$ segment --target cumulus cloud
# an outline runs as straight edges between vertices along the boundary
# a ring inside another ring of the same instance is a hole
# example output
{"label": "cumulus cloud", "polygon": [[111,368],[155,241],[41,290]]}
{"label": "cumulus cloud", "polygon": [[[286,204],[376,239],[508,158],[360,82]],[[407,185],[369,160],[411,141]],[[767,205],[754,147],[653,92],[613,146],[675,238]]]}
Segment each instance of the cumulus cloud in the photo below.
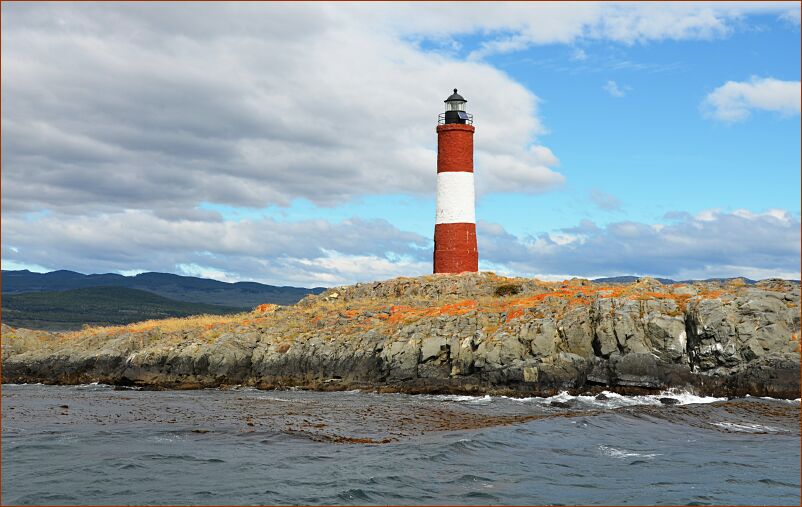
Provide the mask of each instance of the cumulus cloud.
{"label": "cumulus cloud", "polygon": [[544,233],[534,237],[519,238],[507,232],[498,224],[478,223],[479,250],[483,258],[520,274],[563,273],[589,277],[629,274],[663,276],[679,279],[740,276],[800,278],[800,217],[783,210],[770,210],[760,213],[743,210],[727,212],[713,210],[694,215],[683,213],[671,213],[666,224],[649,224],[630,221],[617,222],[602,227],[586,219],[575,227],[552,233]]}
{"label": "cumulus cloud", "polygon": [[516,156],[503,153],[494,153],[484,152],[475,154],[476,178],[477,191],[481,194],[496,192],[518,192],[527,187],[530,193],[538,193],[546,191],[564,182],[564,177],[552,171],[550,167],[558,166],[559,162],[556,156],[547,148],[543,146],[534,146],[529,149],[521,152]]}
{"label": "cumulus cloud", "polygon": [[625,96],[628,89],[628,87],[620,87],[616,82],[612,80],[608,80],[602,88],[609,94],[614,97],[620,98]]}
{"label": "cumulus cloud", "polygon": [[[479,53],[513,50],[533,44],[570,43],[582,39],[605,39],[624,43],[668,39],[705,39],[726,35],[741,14],[755,8],[787,12],[788,6],[689,4],[642,5],[632,4],[473,4],[455,16],[451,4],[244,4],[144,4],[67,5],[43,4],[3,5],[3,105],[3,130],[8,142],[3,144],[3,183],[15,189],[14,199],[3,199],[6,211],[46,206],[79,212],[87,207],[156,209],[172,204],[179,208],[202,201],[254,206],[285,204],[300,196],[322,205],[338,204],[360,194],[431,192],[435,154],[431,126],[449,89],[461,87],[481,128],[476,147],[489,172],[500,177],[488,181],[487,191],[506,191],[496,183],[515,181],[520,192],[541,192],[559,185],[563,176],[530,155],[542,130],[535,95],[491,66],[420,50],[414,41],[421,37],[441,38],[480,33],[485,42]],[[527,175],[508,160],[528,161],[531,169]],[[527,114],[507,115],[510,102]]]}
{"label": "cumulus cloud", "polygon": [[[450,29],[468,31],[473,27],[480,26],[487,30],[499,32],[499,36],[485,41],[480,48],[472,53],[472,59],[480,59],[493,54],[515,51],[537,44],[570,43],[579,40],[605,40],[628,44],[642,43],[665,40],[708,40],[727,36],[732,32],[737,21],[746,13],[753,11],[785,12],[789,5],[762,5],[758,2],[752,3],[717,5],[713,3],[665,3],[658,5],[623,3],[599,3],[583,2],[564,5],[557,3],[534,6],[524,3],[516,3],[494,6],[493,12],[478,11],[462,17]],[[429,23],[437,21],[430,18]]]}
{"label": "cumulus cloud", "polygon": [[799,81],[784,81],[769,77],[765,78],[753,76],[749,81],[743,82],[729,81],[708,94],[702,104],[702,110],[707,117],[726,122],[738,122],[749,118],[752,110],[761,110],[777,112],[784,116],[800,115],[800,98],[802,91]]}
{"label": "cumulus cloud", "polygon": [[[384,221],[352,219],[333,224],[322,219],[288,223],[269,219],[245,220],[237,222],[199,219],[167,220],[148,212],[130,210],[91,218],[52,213],[33,222],[17,216],[4,222],[3,262],[21,260],[36,265],[92,272],[135,270],[140,271],[166,271],[207,276],[225,280],[251,279],[265,282],[304,285],[335,285],[404,275],[415,276],[431,272],[431,239],[399,229]],[[483,267],[505,273],[556,278],[571,276],[592,277],[625,274],[666,276],[679,279],[732,276],[800,278],[800,217],[783,210],[769,210],[764,212],[707,210],[694,215],[682,212],[667,213],[664,223],[656,224],[622,221],[603,226],[586,219],[575,226],[531,237],[516,237],[498,223],[478,222],[479,249]]]}
{"label": "cumulus cloud", "polygon": [[15,216],[4,220],[3,259],[85,272],[123,271],[128,270],[181,272],[187,274],[204,274],[220,279],[255,279],[272,283],[333,284],[356,281],[373,273],[389,273],[394,265],[397,273],[418,274],[428,272],[422,266],[430,267],[430,239],[411,232],[402,231],[383,220],[363,220],[355,218],[336,223],[323,220],[284,222],[269,219],[230,221],[192,219],[168,220],[146,211],[127,210],[92,217],[51,214],[34,221]]}
{"label": "cumulus cloud", "polygon": [[[519,191],[541,192],[560,184],[564,178],[549,167],[557,158],[538,156],[537,135],[542,132],[535,95],[488,64],[467,62],[420,50],[397,33],[371,27],[370,20],[385,10],[306,4],[155,4],[77,5],[35,4],[3,6],[3,106],[3,162],[4,196],[6,211],[23,211],[44,207],[83,214],[90,207],[102,210],[189,208],[202,201],[258,207],[304,198],[321,205],[336,205],[359,195],[391,193],[423,194],[432,192],[436,156],[434,126],[450,89],[459,85],[480,128],[475,147],[486,171],[499,177],[486,182],[486,192],[503,191],[496,182],[514,181]],[[521,114],[508,115],[508,104],[514,103]],[[509,159],[529,166],[511,165]]]}

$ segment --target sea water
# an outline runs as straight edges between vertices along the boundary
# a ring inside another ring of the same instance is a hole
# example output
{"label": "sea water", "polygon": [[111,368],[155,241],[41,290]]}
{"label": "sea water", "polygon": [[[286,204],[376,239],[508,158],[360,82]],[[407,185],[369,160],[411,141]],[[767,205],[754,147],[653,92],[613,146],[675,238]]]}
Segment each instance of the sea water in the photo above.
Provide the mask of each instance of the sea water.
{"label": "sea water", "polygon": [[[563,394],[550,398],[513,398],[482,396],[418,396],[358,392],[261,391],[250,389],[183,391],[118,390],[102,385],[74,386],[4,385],[2,389],[2,504],[362,504],[800,504],[800,451],[799,400],[705,398],[677,392],[627,398],[607,392],[606,399]],[[673,397],[679,404],[663,405],[660,397]]]}

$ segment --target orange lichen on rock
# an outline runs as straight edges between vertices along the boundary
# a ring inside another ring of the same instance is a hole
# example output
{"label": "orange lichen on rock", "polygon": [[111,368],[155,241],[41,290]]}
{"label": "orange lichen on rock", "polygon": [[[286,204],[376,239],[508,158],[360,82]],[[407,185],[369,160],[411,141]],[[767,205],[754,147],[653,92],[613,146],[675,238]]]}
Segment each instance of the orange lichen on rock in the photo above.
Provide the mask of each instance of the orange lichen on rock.
{"label": "orange lichen on rock", "polygon": [[[551,291],[533,295],[515,298],[511,298],[500,305],[500,311],[514,312],[519,309],[534,307],[539,305],[549,298],[562,298],[566,300],[569,305],[581,305],[590,303],[590,298],[585,296],[591,296],[605,288],[594,288],[586,286],[567,286]],[[522,314],[517,314],[514,319]],[[508,321],[512,319],[508,317]]]}
{"label": "orange lichen on rock", "polygon": [[463,315],[469,312],[477,307],[477,301],[473,300],[464,300],[453,304],[445,305],[436,309],[436,313],[440,315]]}
{"label": "orange lichen on rock", "polygon": [[445,315],[463,315],[477,308],[477,300],[464,300],[455,303],[432,307],[417,308],[401,305],[395,305],[390,308],[390,314],[387,318],[388,322],[395,323],[402,322],[411,319],[427,317],[433,317]]}
{"label": "orange lichen on rock", "polygon": [[624,296],[627,292],[626,287],[622,286],[616,286],[612,287],[599,287],[596,293],[599,297],[608,298],[619,298]]}
{"label": "orange lichen on rock", "polygon": [[[159,321],[144,321],[146,322],[135,323],[130,325],[125,328],[125,330],[131,333],[142,333],[150,331],[156,328]],[[97,328],[93,331],[103,331],[103,328]]]}
{"label": "orange lichen on rock", "polygon": [[388,318],[388,322],[399,322],[415,312],[415,309],[409,306],[399,305],[395,305],[390,307],[390,314]]}
{"label": "orange lichen on rock", "polygon": [[523,315],[524,311],[524,310],[520,308],[516,308],[507,313],[506,322],[510,322],[510,321]]}
{"label": "orange lichen on rock", "polygon": [[254,310],[254,313],[258,313],[261,314],[274,312],[278,307],[279,309],[279,305],[273,304],[260,304],[262,305],[258,305]]}

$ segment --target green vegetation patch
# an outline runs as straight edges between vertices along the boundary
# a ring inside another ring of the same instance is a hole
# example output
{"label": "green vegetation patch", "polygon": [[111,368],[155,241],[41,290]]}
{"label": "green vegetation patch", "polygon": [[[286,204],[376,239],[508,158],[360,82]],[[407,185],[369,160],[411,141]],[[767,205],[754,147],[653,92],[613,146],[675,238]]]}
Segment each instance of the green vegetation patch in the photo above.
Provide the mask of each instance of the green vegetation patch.
{"label": "green vegetation patch", "polygon": [[522,286],[519,284],[504,284],[497,286],[494,292],[496,296],[500,297],[512,295],[516,295],[522,291]]}
{"label": "green vegetation patch", "polygon": [[15,327],[23,327],[32,329],[65,330],[79,329],[84,325],[121,325],[145,320],[206,314],[222,315],[242,312],[242,308],[176,301],[145,291],[119,287],[93,287],[62,291],[35,292],[2,296],[2,322]]}

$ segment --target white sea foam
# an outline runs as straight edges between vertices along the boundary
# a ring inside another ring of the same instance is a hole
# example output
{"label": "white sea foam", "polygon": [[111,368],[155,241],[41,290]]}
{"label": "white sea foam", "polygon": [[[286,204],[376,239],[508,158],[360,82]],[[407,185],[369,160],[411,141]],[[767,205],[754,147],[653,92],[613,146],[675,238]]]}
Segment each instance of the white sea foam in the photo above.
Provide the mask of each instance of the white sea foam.
{"label": "white sea foam", "polygon": [[627,396],[623,396],[619,394],[605,391],[603,393],[607,399],[603,400],[599,400],[592,396],[579,396],[575,398],[579,401],[605,408],[615,408],[627,406],[646,405],[662,405],[660,398],[670,398],[676,400],[678,405],[703,404],[725,401],[727,398],[720,397],[700,396],[685,391],[667,390],[655,395]]}
{"label": "white sea foam", "polygon": [[650,459],[662,455],[659,453],[652,453],[640,451],[616,449],[616,448],[603,445],[599,445],[598,447],[603,454],[615,458],[633,458],[633,457]]}
{"label": "white sea foam", "polygon": [[789,403],[800,403],[800,398],[794,399],[781,399],[769,397],[760,397],[760,399],[770,400],[777,401],[783,401]]}
{"label": "white sea foam", "polygon": [[425,396],[431,399],[441,401],[457,402],[468,403],[484,403],[492,401],[494,399],[489,395],[480,396],[460,395],[427,395]]}
{"label": "white sea foam", "polygon": [[475,404],[479,404],[483,405],[489,403],[493,401],[491,396],[487,395],[483,396],[485,397],[478,398],[471,401],[469,403]]}
{"label": "white sea foam", "polygon": [[[669,389],[656,394],[636,396],[628,396],[608,391],[601,391],[608,398],[604,400],[597,400],[595,395],[587,395],[573,396],[566,391],[562,391],[555,395],[547,398],[536,396],[525,398],[519,398],[507,396],[468,396],[451,394],[430,396],[431,399],[446,401],[451,401],[467,403],[484,403],[491,400],[502,399],[519,403],[534,403],[546,405],[550,405],[552,401],[567,402],[576,401],[580,403],[580,407],[610,408],[629,407],[640,405],[663,405],[659,398],[672,398],[678,401],[677,405],[688,405],[710,403],[714,403],[718,401],[727,401],[726,397],[706,396],[700,396],[687,391],[682,391],[675,389]],[[800,404],[800,398],[790,400],[761,396],[760,399]],[[746,398],[751,398],[747,393]]]}
{"label": "white sea foam", "polygon": [[171,443],[183,440],[186,438],[180,435],[173,434],[169,436],[150,436],[146,439],[153,442],[162,443]]}
{"label": "white sea foam", "polygon": [[78,389],[110,389],[114,386],[108,384],[96,382],[85,384],[81,384],[74,386]]}
{"label": "white sea foam", "polygon": [[548,405],[552,402],[567,402],[576,401],[580,406],[602,408],[615,408],[642,405],[661,405],[660,398],[672,398],[677,400],[679,405],[710,403],[727,400],[724,398],[699,396],[685,391],[668,390],[655,395],[626,396],[607,391],[601,392],[607,399],[596,400],[596,396],[590,395],[571,396],[566,390],[551,397],[545,398],[534,397],[530,398],[506,398],[508,399],[523,402],[534,402]]}
{"label": "white sea foam", "polygon": [[613,392],[603,391],[607,399],[599,400],[593,395],[586,395],[574,396],[564,391],[550,397],[529,397],[521,398],[504,396],[492,397],[488,395],[482,396],[454,395],[434,395],[429,397],[435,400],[473,404],[486,404],[498,399],[502,399],[519,403],[533,403],[548,406],[553,402],[577,402],[578,408],[616,408],[643,405],[661,405],[660,398],[672,398],[677,400],[679,405],[712,403],[725,400],[728,398],[704,396],[699,396],[689,392],[670,389],[655,395],[625,396]]}
{"label": "white sea foam", "polygon": [[308,400],[300,400],[286,399],[277,397],[265,396],[260,396],[255,399],[278,402],[289,403],[308,403]]}
{"label": "white sea foam", "polygon": [[717,422],[713,422],[712,425],[726,429],[730,431],[746,433],[785,433],[785,430],[771,426],[752,423]]}

